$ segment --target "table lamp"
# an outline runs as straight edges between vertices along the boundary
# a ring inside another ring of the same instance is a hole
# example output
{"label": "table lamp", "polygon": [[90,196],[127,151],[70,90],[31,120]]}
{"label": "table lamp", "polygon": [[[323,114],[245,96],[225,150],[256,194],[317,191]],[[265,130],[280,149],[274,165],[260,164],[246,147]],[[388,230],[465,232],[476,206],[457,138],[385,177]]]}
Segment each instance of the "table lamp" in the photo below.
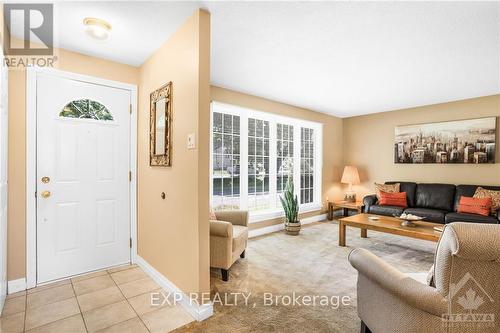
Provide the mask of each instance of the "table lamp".
{"label": "table lamp", "polygon": [[352,189],[352,185],[356,185],[360,184],[360,180],[357,168],[354,166],[345,166],[342,177],[341,182],[341,183],[350,185],[349,186],[348,190],[345,194],[344,200],[348,202],[356,202],[356,194]]}

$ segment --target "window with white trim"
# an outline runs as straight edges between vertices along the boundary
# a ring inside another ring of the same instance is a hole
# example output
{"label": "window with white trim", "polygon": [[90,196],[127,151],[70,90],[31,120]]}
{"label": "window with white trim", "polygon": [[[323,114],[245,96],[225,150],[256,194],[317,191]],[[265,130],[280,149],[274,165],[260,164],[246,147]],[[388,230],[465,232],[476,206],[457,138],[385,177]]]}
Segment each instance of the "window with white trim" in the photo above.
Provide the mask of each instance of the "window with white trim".
{"label": "window with white trim", "polygon": [[293,177],[293,169],[294,165],[293,161],[294,153],[294,136],[293,134],[294,126],[285,124],[277,123],[276,138],[277,151],[276,152],[277,169],[276,180],[276,203],[280,202],[279,198],[283,192],[287,184],[288,178]]}
{"label": "window with white trim", "polygon": [[212,188],[213,200],[212,205],[222,210],[227,210],[238,209],[240,205],[240,116],[218,113],[214,112],[213,116],[212,137]]}
{"label": "window with white trim", "polygon": [[262,210],[270,208],[269,195],[269,121],[252,118],[248,118],[248,190],[247,205],[249,210]]}
{"label": "window with white trim", "polygon": [[302,204],[314,202],[314,178],[315,174],[314,169],[314,129],[302,127],[301,130],[301,157],[300,176],[301,180],[300,184],[301,198],[300,203]]}
{"label": "window with white trim", "polygon": [[211,167],[211,207],[215,210],[245,209],[251,212],[251,221],[282,216],[282,210],[279,199],[289,178],[293,179],[301,211],[320,209],[321,204],[322,124],[239,107],[212,101]]}

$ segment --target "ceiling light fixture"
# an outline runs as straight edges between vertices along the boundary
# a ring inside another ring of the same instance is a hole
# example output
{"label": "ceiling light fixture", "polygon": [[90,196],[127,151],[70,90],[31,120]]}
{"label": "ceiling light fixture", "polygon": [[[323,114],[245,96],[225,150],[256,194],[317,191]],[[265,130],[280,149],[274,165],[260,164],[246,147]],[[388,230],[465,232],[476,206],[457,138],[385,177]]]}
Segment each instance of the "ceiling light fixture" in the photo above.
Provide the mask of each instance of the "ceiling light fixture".
{"label": "ceiling light fixture", "polygon": [[88,34],[92,37],[99,40],[103,40],[107,39],[110,31],[111,31],[112,27],[109,23],[101,19],[97,18],[92,18],[88,17],[83,20],[83,24],[85,25],[87,34]]}

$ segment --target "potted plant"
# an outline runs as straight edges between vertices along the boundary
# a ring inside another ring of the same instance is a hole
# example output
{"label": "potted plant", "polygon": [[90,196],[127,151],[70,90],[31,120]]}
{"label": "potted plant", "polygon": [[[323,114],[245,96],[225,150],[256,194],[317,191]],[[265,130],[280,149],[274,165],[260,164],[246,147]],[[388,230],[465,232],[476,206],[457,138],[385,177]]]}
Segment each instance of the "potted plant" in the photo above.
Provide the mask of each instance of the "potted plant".
{"label": "potted plant", "polygon": [[285,230],[288,234],[293,235],[298,235],[300,231],[301,227],[300,221],[298,219],[298,209],[299,211],[298,199],[296,195],[294,195],[294,187],[293,182],[291,177],[289,177],[282,196],[280,196],[280,200],[285,213]]}

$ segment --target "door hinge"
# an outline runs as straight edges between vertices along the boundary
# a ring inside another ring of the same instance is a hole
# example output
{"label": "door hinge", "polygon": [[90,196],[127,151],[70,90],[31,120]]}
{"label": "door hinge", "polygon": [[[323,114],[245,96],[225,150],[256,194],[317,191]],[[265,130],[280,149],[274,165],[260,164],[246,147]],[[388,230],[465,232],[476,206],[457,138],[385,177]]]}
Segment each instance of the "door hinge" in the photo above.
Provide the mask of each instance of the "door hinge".
{"label": "door hinge", "polygon": [[130,248],[132,248],[132,238],[130,238]]}
{"label": "door hinge", "polygon": [[133,172],[129,171],[129,182],[133,181],[132,180],[132,173]]}
{"label": "door hinge", "polygon": [[35,191],[34,194],[35,198],[37,198],[37,191]]}
{"label": "door hinge", "polygon": [[132,104],[129,104],[129,113],[132,114]]}

